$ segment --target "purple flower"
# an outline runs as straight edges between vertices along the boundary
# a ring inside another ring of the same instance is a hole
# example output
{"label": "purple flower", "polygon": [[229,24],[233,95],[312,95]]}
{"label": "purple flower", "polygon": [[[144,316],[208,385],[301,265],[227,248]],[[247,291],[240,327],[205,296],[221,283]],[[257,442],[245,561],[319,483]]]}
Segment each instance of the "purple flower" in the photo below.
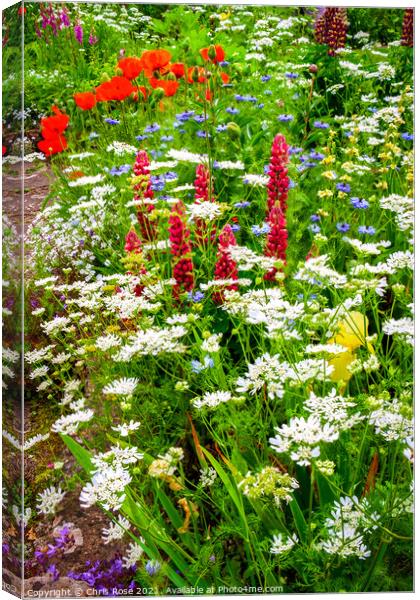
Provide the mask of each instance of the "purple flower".
{"label": "purple flower", "polygon": [[261,225],[252,225],[251,228],[252,233],[258,237],[269,233],[271,229],[269,224],[268,223],[264,223]]}
{"label": "purple flower", "polygon": [[144,130],[145,133],[152,133],[156,132],[160,130],[160,126],[158,123],[154,123],[150,125],[147,125]]}
{"label": "purple flower", "polygon": [[249,207],[251,203],[248,201],[241,201],[243,202],[238,202],[234,204],[235,207],[240,209]]}
{"label": "purple flower", "polygon": [[211,135],[207,133],[207,132],[203,130],[200,130],[196,132],[197,137],[202,138],[211,137]]}
{"label": "purple flower", "polygon": [[298,74],[293,72],[288,72],[285,74],[286,78],[291,79],[296,79],[298,78]]}
{"label": "purple flower", "polygon": [[192,291],[188,292],[188,298],[194,302],[197,303],[204,299],[205,295],[204,293],[200,291],[194,292],[190,292]]}
{"label": "purple flower", "polygon": [[316,214],[312,214],[310,217],[310,220],[313,222],[317,222],[321,220],[321,217],[320,216]]}
{"label": "purple flower", "polygon": [[70,21],[67,13],[66,10],[63,10],[60,15],[60,19],[63,27],[70,27]]}
{"label": "purple flower", "polygon": [[48,573],[52,574],[53,578],[53,581],[57,581],[59,578],[60,574],[56,566],[57,565],[51,564],[47,570],[47,574]]}
{"label": "purple flower", "polygon": [[237,232],[240,231],[241,227],[239,224],[237,224],[233,223],[235,224],[231,224],[231,229],[233,232]]}
{"label": "purple flower", "polygon": [[360,226],[358,229],[359,234],[374,235],[376,231],[376,229],[372,226],[368,226],[362,225],[364,226]]}
{"label": "purple flower", "polygon": [[351,198],[351,203],[354,208],[361,209],[367,209],[369,206],[369,202],[364,199],[360,199],[356,197],[352,197],[354,198]]}
{"label": "purple flower", "polygon": [[346,232],[350,229],[350,225],[347,223],[337,223],[336,228],[339,232],[345,233]]}
{"label": "purple flower", "polygon": [[158,573],[161,568],[161,564],[156,560],[149,560],[145,566],[145,569],[150,576],[152,576]]}
{"label": "purple flower", "polygon": [[320,129],[327,129],[329,128],[329,124],[325,122],[319,121],[315,121],[313,124],[314,127]]}
{"label": "purple flower", "polygon": [[320,232],[321,231],[320,227],[316,224],[315,223],[311,225],[310,224],[309,228],[312,233],[316,234]]}
{"label": "purple flower", "polygon": [[217,126],[216,129],[217,132],[222,132],[226,130],[228,129],[226,128],[228,128],[226,124],[221,124]]}
{"label": "purple flower", "polygon": [[337,183],[336,185],[336,189],[339,191],[346,193],[349,193],[351,190],[351,188],[349,184],[343,183]]}
{"label": "purple flower", "polygon": [[171,135],[163,135],[165,136],[161,136],[161,138],[160,138],[162,142],[169,142],[174,140],[174,137]]}
{"label": "purple flower", "polygon": [[414,135],[407,132],[405,132],[401,134],[401,138],[407,141],[413,141],[414,139]]}
{"label": "purple flower", "polygon": [[112,125],[117,125],[121,122],[119,120],[110,118],[105,118],[104,121],[109,124]]}
{"label": "purple flower", "polygon": [[294,116],[290,114],[282,114],[278,116],[278,120],[282,122],[290,122],[294,120]]}
{"label": "purple flower", "polygon": [[264,75],[262,76],[261,77],[261,82],[266,82],[270,80],[272,76],[270,75]]}
{"label": "purple flower", "polygon": [[94,45],[98,42],[98,38],[91,32],[88,39],[89,45]]}
{"label": "purple flower", "polygon": [[83,29],[81,25],[80,24],[76,24],[74,27],[74,32],[75,38],[81,46],[83,43]]}
{"label": "purple flower", "polygon": [[238,114],[240,112],[239,109],[232,107],[227,107],[226,110],[227,113],[232,114]]}

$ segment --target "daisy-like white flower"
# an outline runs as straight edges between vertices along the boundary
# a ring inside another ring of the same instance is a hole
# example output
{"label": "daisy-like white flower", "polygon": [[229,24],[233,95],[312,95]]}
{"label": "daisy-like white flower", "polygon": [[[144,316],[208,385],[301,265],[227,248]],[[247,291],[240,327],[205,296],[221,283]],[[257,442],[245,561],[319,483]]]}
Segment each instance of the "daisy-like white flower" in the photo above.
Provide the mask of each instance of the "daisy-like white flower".
{"label": "daisy-like white flower", "polygon": [[125,518],[121,515],[119,515],[116,522],[110,521],[108,528],[102,528],[102,538],[105,544],[108,544],[112,541],[122,539],[125,533],[130,527],[130,522]]}
{"label": "daisy-like white flower", "polygon": [[114,394],[115,395],[132,395],[134,392],[139,382],[138,378],[121,378],[116,380],[115,380],[103,388],[103,393],[106,395]]}
{"label": "daisy-like white flower", "polygon": [[273,536],[272,544],[270,550],[271,553],[276,554],[283,554],[291,549],[299,541],[295,533],[290,536],[288,536],[281,534]]}
{"label": "daisy-like white flower", "polygon": [[[140,559],[144,551],[142,547],[138,544],[132,542],[129,546],[127,553],[123,558],[123,564],[126,569],[136,565],[136,564]],[[139,542],[143,543],[146,541],[141,537]]]}
{"label": "daisy-like white flower", "polygon": [[225,391],[217,391],[215,392],[206,392],[202,398],[195,398],[193,401],[193,406],[199,409],[206,407],[211,408],[215,408],[221,404],[227,402],[233,398],[231,392]]}
{"label": "daisy-like white flower", "polygon": [[37,499],[37,509],[39,513],[47,515],[50,514],[55,514],[57,506],[63,499],[65,495],[60,486],[56,488],[55,486],[51,486],[47,488],[42,492],[38,494]]}
{"label": "daisy-like white flower", "polygon": [[131,419],[129,423],[124,423],[115,427],[112,427],[113,430],[119,433],[122,437],[126,437],[132,432],[137,430],[140,426],[140,422],[135,422]]}

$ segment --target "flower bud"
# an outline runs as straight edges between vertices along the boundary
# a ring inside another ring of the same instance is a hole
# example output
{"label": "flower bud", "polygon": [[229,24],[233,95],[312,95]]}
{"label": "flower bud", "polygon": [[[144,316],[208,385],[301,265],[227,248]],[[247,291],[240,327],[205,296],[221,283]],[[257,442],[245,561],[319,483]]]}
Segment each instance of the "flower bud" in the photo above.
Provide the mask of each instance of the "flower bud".
{"label": "flower bud", "polygon": [[241,134],[241,129],[239,125],[237,123],[233,122],[229,122],[227,125],[227,133],[230,139],[234,140],[239,138]]}
{"label": "flower bud", "polygon": [[210,60],[214,60],[216,57],[216,50],[214,45],[210,45],[208,49],[208,56]]}

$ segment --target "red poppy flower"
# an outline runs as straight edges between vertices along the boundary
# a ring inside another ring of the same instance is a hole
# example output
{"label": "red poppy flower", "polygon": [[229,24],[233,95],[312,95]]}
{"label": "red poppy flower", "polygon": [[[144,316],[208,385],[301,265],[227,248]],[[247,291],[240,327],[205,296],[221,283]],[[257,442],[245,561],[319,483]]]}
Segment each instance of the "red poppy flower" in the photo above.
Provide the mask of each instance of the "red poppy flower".
{"label": "red poppy flower", "polygon": [[57,153],[61,152],[67,148],[67,142],[66,138],[62,135],[59,134],[54,136],[48,137],[37,143],[38,147],[46,156],[50,156]]}
{"label": "red poppy flower", "polygon": [[44,138],[50,137],[54,137],[55,135],[60,134],[67,128],[69,121],[69,116],[63,113],[54,105],[51,110],[55,113],[55,116],[41,118],[41,133]]}
{"label": "red poppy flower", "polygon": [[152,78],[149,79],[151,86],[155,89],[160,88],[164,90],[165,96],[173,96],[176,92],[179,86],[179,82],[172,80],[167,80]]}
{"label": "red poppy flower", "polygon": [[96,103],[96,97],[94,93],[88,92],[82,92],[74,94],[74,99],[77,106],[83,110],[91,110]]}
{"label": "red poppy flower", "polygon": [[144,68],[143,63],[141,59],[136,57],[128,57],[121,59],[118,63],[118,68],[122,70],[123,76],[130,80],[135,79],[142,72]]}
{"label": "red poppy flower", "polygon": [[208,54],[210,48],[204,48],[200,50],[200,53],[202,57],[205,61],[209,61],[210,60],[215,64],[223,61],[225,57],[225,54],[223,49],[220,45],[216,45],[211,48],[214,48],[215,56],[214,58],[210,59]]}
{"label": "red poppy flower", "polygon": [[183,63],[174,63],[170,65],[170,72],[172,72],[177,78],[181,78],[185,76],[185,67]]}
{"label": "red poppy flower", "polygon": [[110,80],[99,85],[96,89],[96,97],[98,102],[116,100],[122,101],[132,93],[136,91],[136,89],[126,77],[115,76]]}
{"label": "red poppy flower", "polygon": [[188,83],[194,83],[193,74],[195,69],[197,69],[198,79],[198,83],[204,83],[206,80],[206,72],[204,68],[202,67],[189,67],[187,74],[188,72],[187,79]]}
{"label": "red poppy flower", "polygon": [[224,84],[226,84],[228,83],[230,79],[229,75],[223,72],[219,75],[221,75],[221,78]]}
{"label": "red poppy flower", "polygon": [[141,59],[145,72],[148,77],[152,76],[154,71],[158,71],[163,74],[169,70],[168,67],[171,55],[168,51],[164,50],[149,50],[142,53]]}

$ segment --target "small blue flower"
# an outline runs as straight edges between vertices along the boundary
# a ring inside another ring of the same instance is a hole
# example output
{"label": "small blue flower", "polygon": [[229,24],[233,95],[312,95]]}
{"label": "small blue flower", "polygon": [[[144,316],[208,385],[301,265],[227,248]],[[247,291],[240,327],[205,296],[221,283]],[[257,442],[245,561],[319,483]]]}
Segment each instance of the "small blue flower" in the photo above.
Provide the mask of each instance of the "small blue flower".
{"label": "small blue flower", "polygon": [[234,204],[235,207],[240,209],[249,207],[251,204],[251,202],[247,201],[241,201],[243,202],[238,202]]}
{"label": "small blue flower", "polygon": [[239,224],[232,224],[231,226],[231,230],[234,232],[236,232],[240,231],[241,227]]}
{"label": "small blue flower", "polygon": [[208,116],[202,115],[198,115],[194,117],[194,121],[198,122],[196,123],[201,123],[208,119]]}
{"label": "small blue flower", "polygon": [[176,114],[176,119],[181,122],[184,122],[189,120],[195,113],[194,109],[190,111],[186,111],[182,113]]}
{"label": "small blue flower", "polygon": [[315,121],[313,124],[314,127],[320,129],[327,129],[329,128],[329,124],[325,122],[319,121]]}
{"label": "small blue flower", "polygon": [[196,132],[197,137],[202,138],[211,137],[211,135],[205,131],[204,130],[200,130]]}
{"label": "small blue flower", "polygon": [[321,231],[320,227],[316,224],[315,223],[311,225],[310,224],[309,228],[312,233],[316,234],[320,232]]}
{"label": "small blue flower", "polygon": [[264,90],[264,94],[267,95],[272,95],[273,93],[273,91],[268,89],[266,90]]}
{"label": "small blue flower", "polygon": [[121,122],[119,120],[110,118],[105,118],[104,121],[109,124],[112,125],[117,125]]}
{"label": "small blue flower", "polygon": [[227,126],[226,124],[221,124],[217,126],[216,129],[217,132],[221,132],[226,131],[228,127]]}
{"label": "small blue flower", "polygon": [[253,225],[251,226],[251,230],[253,234],[259,237],[259,236],[264,235],[270,232],[270,226],[268,223],[264,223],[261,225]]}
{"label": "small blue flower", "polygon": [[337,183],[336,185],[336,189],[339,191],[343,192],[348,193],[351,191],[351,188],[349,184],[343,183]]}
{"label": "small blue flower", "polygon": [[141,141],[146,140],[144,139],[148,139],[149,136],[145,135],[138,135],[137,137],[136,135],[136,140]]}
{"label": "small blue flower", "polygon": [[373,226],[367,226],[363,225],[358,228],[358,231],[360,234],[373,235],[375,234],[376,230]]}
{"label": "small blue flower", "polygon": [[152,576],[158,573],[161,568],[161,564],[156,560],[150,560],[145,564],[145,569],[150,576]]}
{"label": "small blue flower", "polygon": [[160,130],[160,126],[158,123],[154,123],[150,125],[147,125],[144,130],[145,133],[152,133],[156,132]]}
{"label": "small blue flower", "polygon": [[227,113],[232,114],[238,114],[240,112],[239,109],[232,107],[227,107],[226,110]]}
{"label": "small blue flower", "polygon": [[192,371],[197,374],[208,368],[212,368],[214,366],[214,362],[212,358],[208,355],[205,355],[203,363],[197,360],[192,360],[191,363]]}
{"label": "small blue flower", "polygon": [[336,228],[339,232],[345,233],[346,232],[350,229],[350,225],[347,223],[337,223]]}
{"label": "small blue flower", "polygon": [[190,292],[192,291],[188,292],[188,298],[194,302],[197,303],[204,299],[205,295],[204,293],[200,291],[194,292]]}
{"label": "small blue flower", "polygon": [[298,74],[293,72],[288,72],[285,74],[286,78],[291,79],[296,79],[298,78]]}
{"label": "small blue flower", "polygon": [[229,65],[230,63],[231,62],[225,60],[220,62],[219,63],[220,66],[225,67]]}
{"label": "small blue flower", "polygon": [[322,219],[321,218],[320,216],[316,214],[312,214],[310,217],[310,220],[313,222],[318,222]]}
{"label": "small blue flower", "polygon": [[356,197],[352,197],[354,198],[351,198],[351,203],[354,208],[361,209],[367,209],[369,206],[369,202],[364,199],[360,199]]}
{"label": "small blue flower", "polygon": [[259,103],[261,104],[256,105],[258,109],[260,109],[264,108],[265,104],[264,106],[264,103]]}
{"label": "small blue flower", "polygon": [[294,116],[290,114],[282,114],[278,116],[278,120],[282,122],[290,122],[294,120]]}
{"label": "small blue flower", "polygon": [[303,148],[296,147],[294,146],[290,146],[289,149],[289,154],[292,155],[297,154],[303,151]]}
{"label": "small blue flower", "polygon": [[171,135],[163,135],[165,136],[161,136],[160,140],[163,142],[169,142],[174,140],[174,137]]}
{"label": "small blue flower", "polygon": [[407,132],[405,132],[401,134],[401,138],[407,141],[413,141],[414,139],[414,135]]}
{"label": "small blue flower", "polygon": [[269,81],[272,77],[271,75],[264,75],[262,76],[261,77],[261,82],[265,82]]}
{"label": "small blue flower", "polygon": [[92,140],[97,138],[100,137],[98,133],[94,132],[91,132],[89,135],[89,139]]}
{"label": "small blue flower", "polygon": [[316,160],[323,160],[325,156],[325,155],[321,153],[314,150],[311,150],[309,155],[311,159]]}

